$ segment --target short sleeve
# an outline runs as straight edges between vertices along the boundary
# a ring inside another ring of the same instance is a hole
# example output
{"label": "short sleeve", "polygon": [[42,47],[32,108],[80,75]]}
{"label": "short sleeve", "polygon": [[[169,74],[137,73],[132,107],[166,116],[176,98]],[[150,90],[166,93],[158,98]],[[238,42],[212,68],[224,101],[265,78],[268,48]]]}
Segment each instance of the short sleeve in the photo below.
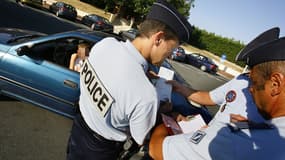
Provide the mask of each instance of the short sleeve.
{"label": "short sleeve", "polygon": [[232,88],[236,80],[234,79],[233,79],[218,87],[209,92],[210,97],[214,103],[218,105],[222,105],[225,100],[225,96],[228,91]]}
{"label": "short sleeve", "polygon": [[158,104],[154,102],[153,103],[149,103],[144,105],[138,106],[136,107],[134,111],[131,115],[130,122],[130,128],[131,134],[134,139],[139,145],[143,144],[143,142],[145,138],[148,133],[152,128],[154,125],[156,121],[156,117],[158,108]]}

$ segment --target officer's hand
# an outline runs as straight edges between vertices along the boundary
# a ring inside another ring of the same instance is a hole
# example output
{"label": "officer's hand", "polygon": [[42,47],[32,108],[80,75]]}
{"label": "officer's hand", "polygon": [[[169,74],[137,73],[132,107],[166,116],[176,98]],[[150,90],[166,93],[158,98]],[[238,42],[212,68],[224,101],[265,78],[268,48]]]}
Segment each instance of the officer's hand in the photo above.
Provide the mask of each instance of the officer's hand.
{"label": "officer's hand", "polygon": [[146,74],[149,79],[158,79],[159,77],[154,71],[150,70],[146,73]]}
{"label": "officer's hand", "polygon": [[159,113],[168,113],[172,111],[172,103],[167,101],[168,102],[162,101],[160,102]]}

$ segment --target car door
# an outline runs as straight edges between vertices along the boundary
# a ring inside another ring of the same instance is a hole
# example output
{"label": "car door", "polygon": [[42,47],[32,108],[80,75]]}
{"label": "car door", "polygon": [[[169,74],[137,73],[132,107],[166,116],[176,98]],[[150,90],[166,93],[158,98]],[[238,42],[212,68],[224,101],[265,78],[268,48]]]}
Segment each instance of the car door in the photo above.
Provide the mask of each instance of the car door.
{"label": "car door", "polygon": [[16,50],[11,50],[1,58],[1,75],[4,80],[1,84],[1,92],[5,94],[20,100],[26,101],[36,105],[60,114],[72,118],[74,114],[75,108],[79,99],[79,73],[72,71],[67,68],[57,64],[53,62],[53,52],[54,52],[53,48],[46,48],[46,44],[42,44],[37,46],[38,47],[36,52],[29,49],[23,49],[21,55],[17,55]]}
{"label": "car door", "polygon": [[199,62],[198,55],[194,54],[188,56],[188,61],[190,65],[197,67],[199,67]]}

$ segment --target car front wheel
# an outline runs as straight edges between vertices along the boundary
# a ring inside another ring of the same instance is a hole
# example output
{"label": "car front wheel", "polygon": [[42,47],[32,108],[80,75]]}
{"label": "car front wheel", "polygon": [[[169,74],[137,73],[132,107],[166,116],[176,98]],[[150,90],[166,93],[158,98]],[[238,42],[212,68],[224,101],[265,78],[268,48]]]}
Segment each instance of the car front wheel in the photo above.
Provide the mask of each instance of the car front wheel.
{"label": "car front wheel", "polygon": [[206,66],[203,65],[199,68],[203,71],[206,71]]}

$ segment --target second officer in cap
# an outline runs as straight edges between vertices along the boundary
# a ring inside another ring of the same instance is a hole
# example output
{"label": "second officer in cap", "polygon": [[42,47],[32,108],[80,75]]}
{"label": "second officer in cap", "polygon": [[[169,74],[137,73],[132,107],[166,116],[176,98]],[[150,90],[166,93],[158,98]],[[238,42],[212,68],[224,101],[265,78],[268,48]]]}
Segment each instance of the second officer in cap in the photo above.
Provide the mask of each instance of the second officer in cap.
{"label": "second officer in cap", "polygon": [[[251,67],[250,76],[251,83],[249,89],[255,103],[258,111],[264,119],[264,122],[258,123],[255,121],[241,116],[233,121],[220,123],[213,122],[207,127],[202,128],[194,132],[180,134],[172,136],[168,136],[167,128],[163,124],[158,126],[153,132],[150,141],[149,153],[152,158],[156,160],[164,159],[165,160],[187,160],[191,159],[196,160],[230,160],[234,159],[243,160],[250,160],[254,159],[263,160],[280,160],[285,158],[285,154],[284,150],[281,146],[285,146],[285,74],[284,70],[285,66],[285,37],[278,38],[279,32],[279,28],[276,35],[272,33],[273,37],[258,37],[262,39],[254,39],[255,44],[248,44],[236,59],[247,60],[246,64]],[[240,103],[235,107],[246,107],[238,105],[247,105]]]}
{"label": "second officer in cap", "polygon": [[153,4],[149,13],[146,19],[140,26],[140,35],[132,41],[121,42],[113,38],[106,38],[95,44],[91,50],[89,58],[86,60],[80,73],[80,89],[81,93],[80,97],[79,106],[80,111],[75,118],[68,144],[67,159],[86,159],[109,160],[116,159],[121,151],[123,143],[128,137],[132,137],[138,145],[142,145],[147,134],[155,124],[157,113],[159,106],[159,102],[156,90],[146,75],[148,68],[148,63],[159,66],[171,53],[172,49],[178,46],[181,41],[189,41],[191,26],[185,18],[179,14],[176,9],[171,6],[165,1],[159,0]]}

